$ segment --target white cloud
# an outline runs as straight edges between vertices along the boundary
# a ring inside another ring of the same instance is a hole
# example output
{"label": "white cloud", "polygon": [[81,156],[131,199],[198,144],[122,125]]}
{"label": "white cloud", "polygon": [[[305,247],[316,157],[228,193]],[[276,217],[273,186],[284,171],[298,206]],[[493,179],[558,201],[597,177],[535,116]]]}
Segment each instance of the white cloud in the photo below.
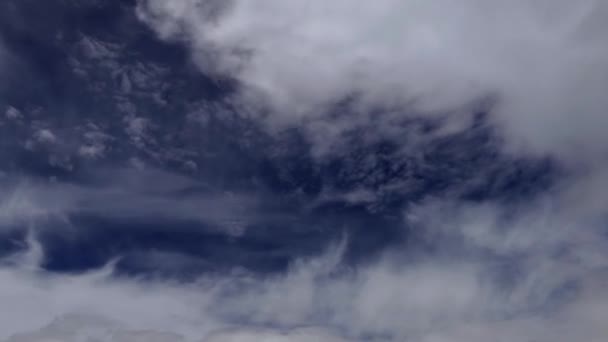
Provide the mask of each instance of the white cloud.
{"label": "white cloud", "polygon": [[575,273],[578,287],[574,296],[547,298],[547,294],[560,288],[562,276],[574,270],[558,258],[552,261],[554,267],[538,267],[522,270],[524,279],[511,289],[492,278],[488,273],[494,267],[491,261],[481,259],[469,260],[459,258],[447,261],[431,258],[427,261],[409,262],[388,258],[351,271],[339,269],[341,249],[338,245],[325,255],[311,260],[300,260],[286,275],[207,275],[190,284],[158,280],[116,279],[111,276],[111,266],[91,274],[69,275],[49,274],[32,267],[19,267],[34,260],[25,254],[13,258],[11,266],[0,266],[0,300],[9,310],[0,310],[0,341],[17,342],[68,341],[191,341],[195,342],[286,341],[361,341],[370,338],[380,341],[471,342],[527,340],[568,342],[573,340],[602,341],[607,331],[602,319],[608,313],[606,264],[607,258],[593,268],[584,262],[580,264],[581,272]]}
{"label": "white cloud", "polygon": [[206,72],[220,72],[236,77],[246,85],[244,97],[257,103],[269,103],[275,112],[271,122],[327,121],[327,107],[354,93],[362,104],[401,108],[400,113],[440,112],[453,113],[487,97],[496,99],[492,119],[501,129],[509,144],[519,152],[552,153],[566,159],[581,159],[580,150],[591,156],[606,152],[605,128],[608,124],[608,98],[603,94],[608,85],[608,47],[603,39],[608,32],[608,6],[605,1],[591,0],[576,1],[498,1],[466,0],[457,4],[444,0],[383,0],[371,2],[335,1],[270,1],[237,0],[226,2],[211,0],[140,0],[138,14],[163,37],[184,39],[189,43],[195,60]]}
{"label": "white cloud", "polygon": [[49,144],[54,143],[58,140],[56,136],[51,130],[47,129],[41,129],[36,132],[35,132],[34,136],[37,141],[44,144]]}
{"label": "white cloud", "polygon": [[88,158],[94,159],[103,157],[109,148],[106,146],[116,138],[99,130],[97,126],[93,124],[90,124],[87,131],[83,134],[83,138],[86,143],[79,147],[78,154],[83,157]]}
{"label": "white cloud", "polygon": [[119,54],[120,47],[118,44],[114,44],[100,41],[88,36],[83,36],[79,42],[79,46],[85,56],[91,59],[95,59],[100,60],[117,58]]}
{"label": "white cloud", "polygon": [[[0,310],[0,341],[14,342],[71,341],[179,341],[212,342],[227,341],[361,341],[368,337],[386,341],[455,342],[509,341],[531,339],[541,342],[602,341],[607,331],[601,319],[608,313],[606,286],[608,259],[604,229],[605,215],[603,186],[606,182],[606,166],[601,164],[581,176],[563,180],[538,199],[521,202],[515,210],[500,203],[487,202],[475,205],[441,199],[430,200],[407,210],[406,216],[414,241],[439,245],[438,254],[427,253],[417,258],[404,258],[400,250],[389,253],[382,259],[351,269],[340,267],[345,244],[330,248],[327,254],[314,259],[296,261],[285,275],[225,274],[203,275],[196,282],[187,284],[168,281],[115,278],[111,275],[112,266],[91,274],[67,275],[45,273],[37,266],[44,260],[43,249],[30,237],[30,250],[0,262],[0,302],[13,310]],[[4,189],[0,198],[0,227],[22,224],[44,230],[47,220],[66,219],[72,212],[85,212],[112,218],[147,218],[194,219],[226,225],[242,216],[248,220],[256,205],[237,195],[195,196],[181,200],[170,196],[182,190],[203,185],[189,178],[151,169],[147,170],[104,170],[95,183],[105,186],[92,188],[58,183],[26,182]],[[160,253],[143,257],[157,265],[186,262],[185,256]],[[404,246],[406,255],[417,246]]]}
{"label": "white cloud", "polygon": [[[191,293],[182,295],[168,285],[156,290],[142,284],[123,284],[119,282],[109,282],[100,274],[83,275],[76,277],[29,274],[13,270],[3,270],[0,274],[2,281],[2,300],[12,310],[1,310],[0,337],[12,341],[47,341],[51,338],[60,341],[82,341],[86,337],[104,341],[108,336],[131,333],[135,336],[147,331],[150,335],[154,330],[160,337],[163,331],[188,331],[188,325],[192,330],[195,320],[200,326],[200,331],[204,332],[209,322],[199,321],[196,305],[197,299]],[[124,341],[139,341],[135,338]],[[188,291],[185,287],[178,290]]]}
{"label": "white cloud", "polygon": [[83,157],[92,159],[99,158],[103,156],[105,152],[105,146],[102,144],[93,144],[89,145],[84,145],[80,147],[78,151],[79,155]]}
{"label": "white cloud", "polygon": [[[70,215],[79,214],[136,222],[198,222],[201,229],[217,229],[224,233],[236,235],[242,234],[247,225],[269,217],[257,212],[261,200],[248,193],[218,192],[208,185],[191,178],[153,169],[104,169],[96,174],[96,180],[105,186],[99,187],[57,182],[44,182],[19,178],[14,178],[0,187],[0,230],[9,227],[21,226],[26,228],[34,225],[43,228],[50,222],[64,222],[65,229],[71,229],[69,221]],[[202,191],[195,193],[180,195],[181,192],[197,188]]]}
{"label": "white cloud", "polygon": [[[406,213],[414,241],[435,244],[440,247],[439,254],[427,253],[418,258],[404,258],[400,250],[390,252],[381,259],[352,269],[343,268],[342,257],[347,242],[329,248],[326,254],[312,259],[295,261],[284,275],[241,274],[205,274],[191,284],[158,279],[143,280],[112,277],[112,265],[93,273],[70,275],[48,273],[37,267],[45,258],[33,235],[28,240],[30,249],[0,262],[0,301],[12,310],[0,310],[0,341],[12,342],[73,341],[191,341],[195,342],[266,341],[359,341],[374,337],[379,341],[462,342],[508,341],[532,339],[540,342],[601,341],[607,332],[601,318],[608,314],[608,294],[606,290],[608,259],[602,221],[605,209],[590,205],[603,197],[580,198],[577,189],[594,189],[602,177],[580,181],[558,187],[536,202],[530,201],[515,211],[496,203],[471,204],[449,202],[439,199],[414,207]],[[19,187],[19,191],[2,203],[2,226],[10,218],[38,218],[42,215],[60,215],[77,207],[75,198],[104,197],[94,192],[58,187],[54,196],[52,189]],[[133,210],[128,204],[134,196],[166,194],[192,184],[190,179],[147,171],[122,174],[120,187],[134,195],[112,207],[94,208],[107,216],[118,208]],[[179,262],[180,256],[161,254],[153,262]],[[124,194],[101,202],[117,202]],[[172,212],[179,206],[163,202]],[[146,205],[145,214],[158,210]]]}
{"label": "white cloud", "polygon": [[5,117],[10,120],[16,120],[22,117],[22,115],[20,111],[14,107],[10,106],[8,106],[5,112]]}
{"label": "white cloud", "polygon": [[[439,253],[427,253],[417,258],[404,258],[400,250],[390,252],[382,259],[351,269],[340,267],[345,244],[331,247],[327,254],[314,259],[296,261],[285,275],[225,274],[203,275],[194,283],[116,278],[111,275],[112,266],[91,274],[67,275],[45,273],[37,267],[44,259],[43,249],[30,237],[30,250],[0,262],[0,301],[12,310],[0,310],[0,341],[14,342],[71,341],[179,341],[212,342],[227,341],[361,341],[368,337],[386,341],[455,342],[509,341],[531,339],[541,342],[602,341],[607,331],[601,319],[608,313],[606,286],[608,255],[604,230],[605,215],[603,186],[606,181],[606,169],[598,166],[582,176],[565,180],[536,200],[519,203],[517,210],[498,203],[469,204],[441,199],[430,200],[408,210],[406,216],[414,242],[437,244]],[[237,219],[242,208],[246,219],[256,206],[238,196],[194,196],[181,201],[169,195],[200,184],[189,178],[152,170],[106,170],[97,182],[106,186],[93,188],[56,183],[27,182],[3,191],[0,203],[0,227],[29,222],[35,229],[43,229],[49,219],[63,219],[73,212],[88,212],[106,217],[131,218],[147,217],[192,218],[214,223]],[[149,261],[157,265],[184,262],[184,256],[158,253]],[[404,246],[406,254],[418,246]]]}

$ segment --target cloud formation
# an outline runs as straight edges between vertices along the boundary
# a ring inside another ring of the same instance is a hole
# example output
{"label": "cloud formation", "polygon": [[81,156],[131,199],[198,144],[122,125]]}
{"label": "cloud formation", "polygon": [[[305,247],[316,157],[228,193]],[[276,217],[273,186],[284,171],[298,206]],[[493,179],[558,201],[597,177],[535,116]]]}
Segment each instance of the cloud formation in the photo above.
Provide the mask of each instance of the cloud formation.
{"label": "cloud formation", "polygon": [[[563,233],[571,227],[569,222],[546,220],[552,217],[565,217],[552,211],[532,210],[513,219],[506,219],[496,210],[486,207],[459,208],[460,216],[455,217],[451,210],[430,210],[434,217],[424,217],[428,208],[418,207],[410,215],[416,228],[425,229],[426,236],[418,237],[420,243],[442,243],[456,245],[454,249],[442,248],[443,253],[418,259],[403,260],[401,253],[390,253],[380,260],[356,269],[344,269],[341,262],[343,245],[334,246],[322,256],[296,261],[284,275],[240,274],[205,275],[192,284],[158,280],[121,279],[112,276],[112,265],[94,273],[75,275],[51,274],[34,267],[41,260],[35,239],[30,239],[30,249],[13,257],[0,270],[0,299],[15,309],[0,312],[0,340],[13,342],[58,340],[75,342],[87,338],[97,341],[252,341],[378,341],[471,342],[524,340],[565,342],[574,340],[601,341],[608,332],[601,318],[608,314],[608,303],[606,293],[608,256],[601,242],[601,228],[577,225],[576,232]],[[465,253],[458,250],[458,241],[466,245]],[[443,226],[450,226],[447,232],[436,231]],[[459,233],[463,239],[453,238]]]}
{"label": "cloud formation", "polygon": [[174,222],[193,222],[201,224],[209,229],[218,229],[224,233],[239,235],[247,225],[261,217],[255,213],[258,200],[249,195],[218,191],[204,183],[188,177],[152,169],[144,170],[118,169],[100,171],[93,179],[99,185],[66,183],[54,181],[43,181],[19,177],[7,179],[0,187],[4,193],[0,198],[0,227],[6,228],[39,226],[42,230],[49,221],[60,220],[71,229],[69,219],[71,215],[84,215],[135,222],[169,221]]}
{"label": "cloud formation", "polygon": [[[441,113],[457,117],[455,113],[473,111],[480,101],[489,101],[493,104],[491,117],[511,148],[524,153],[549,153],[574,160],[582,149],[593,155],[605,152],[606,142],[602,130],[608,123],[608,103],[604,91],[608,85],[608,49],[603,38],[608,31],[607,21],[608,7],[604,1],[536,1],[518,0],[509,2],[469,0],[455,4],[448,1],[384,0],[365,3],[346,1],[266,1],[261,6],[257,1],[239,0],[225,2],[209,0],[141,0],[138,9],[139,16],[164,38],[187,41],[194,59],[204,72],[230,75],[243,83],[245,102],[267,105],[274,111],[271,122],[325,121],[337,103],[352,98],[367,107],[399,108],[400,115]],[[349,119],[358,121],[354,112]]]}
{"label": "cloud formation", "polygon": [[[365,264],[349,266],[342,262],[347,240],[331,247],[320,256],[295,260],[285,274],[229,272],[201,275],[195,282],[114,277],[112,264],[92,273],[69,275],[55,274],[39,269],[45,254],[33,235],[28,240],[29,248],[4,260],[0,269],[0,301],[19,309],[0,312],[0,340],[39,342],[54,338],[63,341],[80,341],[84,338],[102,341],[192,341],[196,342],[261,341],[371,341],[471,342],[527,340],[568,342],[573,340],[602,341],[608,331],[600,318],[607,314],[608,255],[604,230],[605,209],[594,205],[601,195],[595,185],[604,176],[560,185],[537,199],[519,203],[513,208],[497,202],[468,203],[441,198],[429,199],[405,211],[403,227],[411,230],[409,243],[386,251],[381,258]],[[580,198],[581,188],[590,196]]]}
{"label": "cloud formation", "polygon": [[[381,137],[397,137],[404,132],[393,128],[402,118],[447,116],[451,125],[438,133],[469,128],[470,112],[488,105],[490,123],[513,153],[547,154],[563,162],[565,174],[540,195],[511,202],[496,200],[467,201],[443,193],[391,211],[409,239],[360,264],[344,262],[348,237],[318,256],[292,259],[287,272],[267,273],[234,269],[201,274],[193,281],[119,275],[113,262],[94,272],[67,274],[44,270],[45,248],[35,235],[47,229],[85,229],[70,221],[70,215],[83,214],[128,221],[189,220],[217,226],[223,234],[238,235],[243,223],[268,219],[268,212],[259,213],[263,198],[220,191],[195,179],[145,167],[135,156],[131,161],[142,168],[128,170],[115,166],[91,172],[82,183],[8,176],[0,179],[0,234],[19,225],[29,233],[25,248],[0,260],[0,342],[86,341],[138,342],[353,341],[478,342],[534,341],[539,342],[604,341],[608,333],[604,319],[608,314],[608,251],[605,231],[608,167],[603,155],[608,145],[603,130],[607,126],[608,50],[605,41],[608,5],[599,0],[484,1],[464,0],[457,5],[445,0],[378,0],[373,2],[282,0],[139,0],[136,13],[163,38],[185,41],[202,72],[232,77],[241,83],[237,109],[257,111],[272,126],[294,125],[306,129],[315,144],[324,144],[352,127],[362,127]],[[150,133],[161,126],[135,112],[124,115],[125,144],[152,151]],[[53,125],[32,125],[31,149],[59,149],[70,142]],[[80,153],[93,159],[103,154],[114,137],[88,126]],[[188,256],[165,251],[138,251],[152,269],[186,263]],[[121,71],[117,88],[125,98],[150,82],[143,70]],[[326,196],[354,204],[378,201],[382,194],[373,187]],[[119,52],[95,40],[82,39],[82,50],[92,59],[117,58]],[[16,122],[29,115],[8,109],[4,119]],[[345,117],[335,113],[345,102],[349,112]],[[380,166],[372,161],[369,167],[371,173]],[[60,226],[45,223],[60,220]]]}

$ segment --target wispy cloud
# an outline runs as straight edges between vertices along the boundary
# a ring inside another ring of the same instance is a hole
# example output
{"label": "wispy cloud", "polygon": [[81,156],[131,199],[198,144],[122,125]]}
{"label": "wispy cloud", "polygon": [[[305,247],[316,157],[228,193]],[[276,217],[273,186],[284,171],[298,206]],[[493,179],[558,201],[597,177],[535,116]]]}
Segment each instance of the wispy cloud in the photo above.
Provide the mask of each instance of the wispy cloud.
{"label": "wispy cloud", "polygon": [[69,219],[71,215],[84,215],[136,222],[152,222],[160,220],[179,222],[194,222],[204,225],[209,229],[216,229],[229,234],[240,234],[247,225],[256,221],[261,217],[255,213],[260,200],[250,195],[219,191],[191,178],[157,170],[109,169],[101,173],[98,186],[92,185],[36,180],[18,177],[3,184],[3,194],[0,199],[0,222],[2,226],[14,228],[17,224],[27,228],[37,224],[43,228],[50,220],[64,220],[69,227]]}

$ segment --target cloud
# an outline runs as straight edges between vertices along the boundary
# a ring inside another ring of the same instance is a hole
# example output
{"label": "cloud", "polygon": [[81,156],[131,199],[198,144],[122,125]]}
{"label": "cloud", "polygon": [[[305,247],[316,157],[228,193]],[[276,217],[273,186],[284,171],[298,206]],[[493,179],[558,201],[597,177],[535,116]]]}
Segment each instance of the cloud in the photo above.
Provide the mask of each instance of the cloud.
{"label": "cloud", "polygon": [[[13,306],[14,310],[5,310],[1,313],[0,336],[5,341],[47,341],[51,340],[70,341],[82,341],[84,337],[105,341],[111,335],[116,340],[121,340],[116,336],[123,336],[122,341],[138,341],[144,336],[168,336],[163,330],[188,330],[183,327],[186,322],[194,322],[196,315],[195,297],[181,296],[167,285],[161,289],[155,290],[142,284],[127,284],[109,281],[104,278],[104,274],[92,274],[75,277],[28,273],[17,270],[3,269],[0,273],[2,280],[2,298],[7,304]],[[201,332],[208,323],[199,321]]]}
{"label": "cloud", "polygon": [[39,143],[46,144],[51,144],[56,142],[57,138],[53,132],[51,130],[47,129],[41,129],[36,132],[35,131],[34,137]]}
{"label": "cloud", "polygon": [[[608,312],[608,303],[606,293],[608,257],[604,256],[593,263],[567,255],[562,256],[548,255],[544,247],[526,249],[531,255],[524,255],[523,267],[511,264],[519,275],[514,283],[495,275],[500,265],[494,257],[478,258],[429,256],[425,258],[405,260],[399,255],[388,253],[384,259],[352,269],[343,268],[341,261],[343,245],[332,246],[324,255],[294,262],[288,273],[277,275],[227,273],[204,275],[191,284],[158,279],[119,278],[112,276],[112,264],[96,272],[73,275],[52,274],[33,267],[22,267],[38,261],[35,239],[30,239],[30,250],[12,257],[11,263],[0,267],[0,300],[14,309],[0,311],[0,341],[81,341],[87,338],[96,341],[193,341],[197,342],[262,341],[358,341],[367,340],[390,341],[453,342],[526,340],[567,342],[572,340],[601,341],[607,332],[602,319]],[[513,259],[523,257],[506,239],[501,250]],[[454,221],[454,230],[464,230],[470,223]],[[472,233],[466,238],[481,247],[489,244],[472,238]],[[497,234],[503,227],[493,224],[487,227]],[[542,242],[540,235],[528,241],[534,244]],[[542,223],[526,220],[531,227]],[[559,243],[568,243],[569,237],[564,237]],[[576,286],[567,287],[571,279]],[[444,242],[458,241],[450,238]]]}
{"label": "cloud", "polygon": [[[32,233],[28,239],[29,248],[0,261],[0,301],[17,309],[0,311],[0,341],[12,342],[71,341],[192,341],[196,342],[265,341],[376,341],[469,342],[526,340],[567,342],[574,340],[601,341],[607,332],[600,318],[608,314],[606,289],[608,262],[603,226],[604,208],[591,205],[603,197],[600,191],[586,191],[590,196],[580,198],[579,190],[596,189],[605,177],[600,175],[562,184],[537,199],[519,203],[512,207],[496,202],[469,203],[442,198],[429,199],[405,211],[404,229],[411,231],[408,243],[386,251],[382,258],[357,265],[342,262],[347,240],[329,247],[326,253],[310,258],[294,260],[287,272],[279,274],[250,273],[236,271],[202,274],[194,282],[180,282],[159,278],[143,279],[114,276],[112,263],[95,272],[76,274],[55,274],[40,268],[44,261],[43,250]],[[178,217],[186,217],[177,204],[164,198],[170,194],[193,185],[191,179],[155,171],[122,172],[118,187],[124,190],[117,197],[105,197],[104,191],[62,185],[27,188],[22,187],[2,205],[2,226],[10,217],[41,222],[46,215],[55,216],[85,207],[106,217],[117,215],[149,215],[164,206]],[[160,253],[148,260],[158,265],[186,262],[178,255]],[[137,209],[134,198],[155,198],[163,203],[153,210]],[[85,198],[92,202],[84,207],[77,204]]]}
{"label": "cloud", "polygon": [[72,215],[87,215],[122,221],[141,222],[193,222],[201,224],[209,229],[218,229],[223,233],[239,235],[247,225],[262,218],[256,211],[260,201],[249,194],[239,193],[220,192],[202,182],[187,177],[152,169],[135,170],[131,169],[106,169],[94,175],[92,180],[98,182],[101,186],[45,181],[14,177],[2,185],[3,194],[0,198],[0,228],[22,226],[26,228],[38,225],[42,230],[50,222],[59,220],[65,223],[66,228],[70,227],[69,220]]}
{"label": "cloud", "polygon": [[[605,235],[607,163],[599,157],[605,150],[607,63],[605,4],[599,1],[515,0],[508,3],[466,0],[456,5],[444,0],[381,0],[353,5],[350,1],[252,1],[140,0],[137,13],[164,38],[187,40],[194,59],[203,71],[236,77],[244,87],[239,99],[244,107],[271,108],[267,121],[273,125],[303,125],[320,145],[355,127],[365,127],[375,135],[397,137],[401,131],[390,129],[403,117],[450,114],[456,131],[470,126],[461,115],[487,99],[491,104],[490,120],[517,153],[548,153],[571,165],[551,188],[538,196],[511,203],[496,201],[468,202],[448,196],[422,200],[403,209],[403,227],[409,239],[371,260],[356,264],[343,261],[348,240],[329,248],[324,255],[293,260],[287,272],[271,274],[234,270],[203,274],[191,282],[115,275],[113,264],[89,273],[61,274],[44,270],[44,249],[35,238],[41,229],[60,229],[46,223],[59,219],[69,225],[70,215],[83,213],[110,219],[156,221],[191,220],[220,227],[226,234],[238,234],[246,223],[269,217],[260,210],[259,197],[222,192],[194,179],[144,167],[139,170],[109,169],[95,171],[86,184],[39,181],[8,176],[0,182],[0,227],[5,230],[19,224],[30,231],[26,249],[0,260],[0,301],[6,309],[0,311],[0,342],[81,341],[178,341],[211,342],[270,341],[401,341],[434,342],[536,341],[541,342],[603,341],[608,333],[603,318],[608,315],[608,255]],[[193,262],[186,254],[150,250],[137,255],[155,267]],[[135,143],[145,139],[154,126],[147,118],[127,114],[125,132]],[[81,49],[93,60],[117,57],[115,48],[84,38]],[[67,139],[52,126],[35,127],[33,138],[43,145],[58,145]],[[326,196],[357,203],[375,202],[379,192],[365,189]],[[92,147],[81,152],[95,157],[110,137],[94,134],[84,138]],[[146,84],[144,74],[129,73],[123,96]],[[345,99],[355,102],[349,116],[335,118],[333,111]],[[372,107],[386,107],[388,112],[375,116]]]}
{"label": "cloud", "polygon": [[[539,341],[601,341],[606,334],[605,325],[598,318],[608,313],[606,289],[608,259],[604,229],[605,215],[603,186],[607,168],[595,167],[583,177],[566,178],[541,196],[509,205],[498,202],[469,203],[448,198],[429,198],[405,210],[403,228],[409,231],[408,243],[386,251],[382,258],[358,265],[351,265],[342,261],[347,241],[329,248],[325,254],[309,259],[294,260],[289,270],[283,274],[230,272],[201,275],[195,282],[185,283],[168,280],[115,277],[112,265],[92,273],[66,275],[47,272],[39,268],[44,261],[43,249],[32,234],[28,240],[29,249],[0,262],[0,301],[18,309],[0,311],[0,341],[83,341],[181,341],[359,341],[363,340],[440,342],[505,341],[532,339]],[[172,219],[194,219],[222,225],[224,219],[237,219],[242,208],[246,219],[255,219],[255,203],[225,194],[177,196],[186,189],[199,188],[204,185],[190,178],[152,169],[134,170],[113,169],[99,173],[90,186],[61,183],[41,183],[30,181],[7,188],[0,202],[0,226],[5,227],[24,222],[32,229],[55,229],[44,224],[50,220],[64,217],[67,222],[71,213],[88,213],[108,218],[157,220],[164,217]],[[142,257],[158,267],[190,262],[178,254],[150,253]]]}
{"label": "cloud", "polygon": [[18,120],[22,116],[21,112],[17,109],[11,106],[8,106],[5,112],[5,117],[9,120]]}
{"label": "cloud", "polygon": [[[186,41],[195,60],[204,72],[222,74],[237,78],[245,87],[242,96],[247,103],[269,105],[274,114],[269,118],[272,123],[326,122],[321,127],[336,130],[341,129],[329,117],[336,104],[350,97],[365,107],[398,108],[399,115],[443,113],[460,121],[459,112],[474,111],[480,101],[490,100],[493,121],[512,150],[522,153],[549,153],[568,160],[581,159],[581,149],[589,158],[605,152],[606,141],[602,130],[608,123],[608,101],[602,92],[608,85],[608,48],[602,39],[608,31],[607,21],[608,7],[604,1],[586,0],[574,3],[566,0],[533,2],[521,0],[507,2],[468,0],[455,5],[449,1],[385,0],[355,4],[350,1],[265,1],[263,5],[251,0],[218,1],[208,0],[140,0],[138,15],[164,38]],[[360,121],[369,110],[349,114],[350,121]]]}
{"label": "cloud", "polygon": [[233,342],[252,341],[275,342],[303,342],[308,341],[331,342],[347,342],[348,340],[332,334],[321,329],[296,329],[292,331],[280,332],[270,330],[256,329],[246,330],[248,329],[241,329],[243,330],[220,332],[216,333],[204,340],[207,342]]}

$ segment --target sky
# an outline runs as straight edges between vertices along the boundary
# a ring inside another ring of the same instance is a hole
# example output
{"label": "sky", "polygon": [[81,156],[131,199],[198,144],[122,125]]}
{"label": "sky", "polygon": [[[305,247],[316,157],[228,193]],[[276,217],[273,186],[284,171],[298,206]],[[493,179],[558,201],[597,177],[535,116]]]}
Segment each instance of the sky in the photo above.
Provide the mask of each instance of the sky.
{"label": "sky", "polygon": [[4,0],[0,5],[0,292],[0,342],[102,342],[174,341],[213,342],[365,341],[448,342],[525,341],[604,341],[608,331],[603,319],[608,313],[607,146],[608,90],[608,3],[600,0],[481,1],[407,0],[350,1],[154,0],[51,0]]}

